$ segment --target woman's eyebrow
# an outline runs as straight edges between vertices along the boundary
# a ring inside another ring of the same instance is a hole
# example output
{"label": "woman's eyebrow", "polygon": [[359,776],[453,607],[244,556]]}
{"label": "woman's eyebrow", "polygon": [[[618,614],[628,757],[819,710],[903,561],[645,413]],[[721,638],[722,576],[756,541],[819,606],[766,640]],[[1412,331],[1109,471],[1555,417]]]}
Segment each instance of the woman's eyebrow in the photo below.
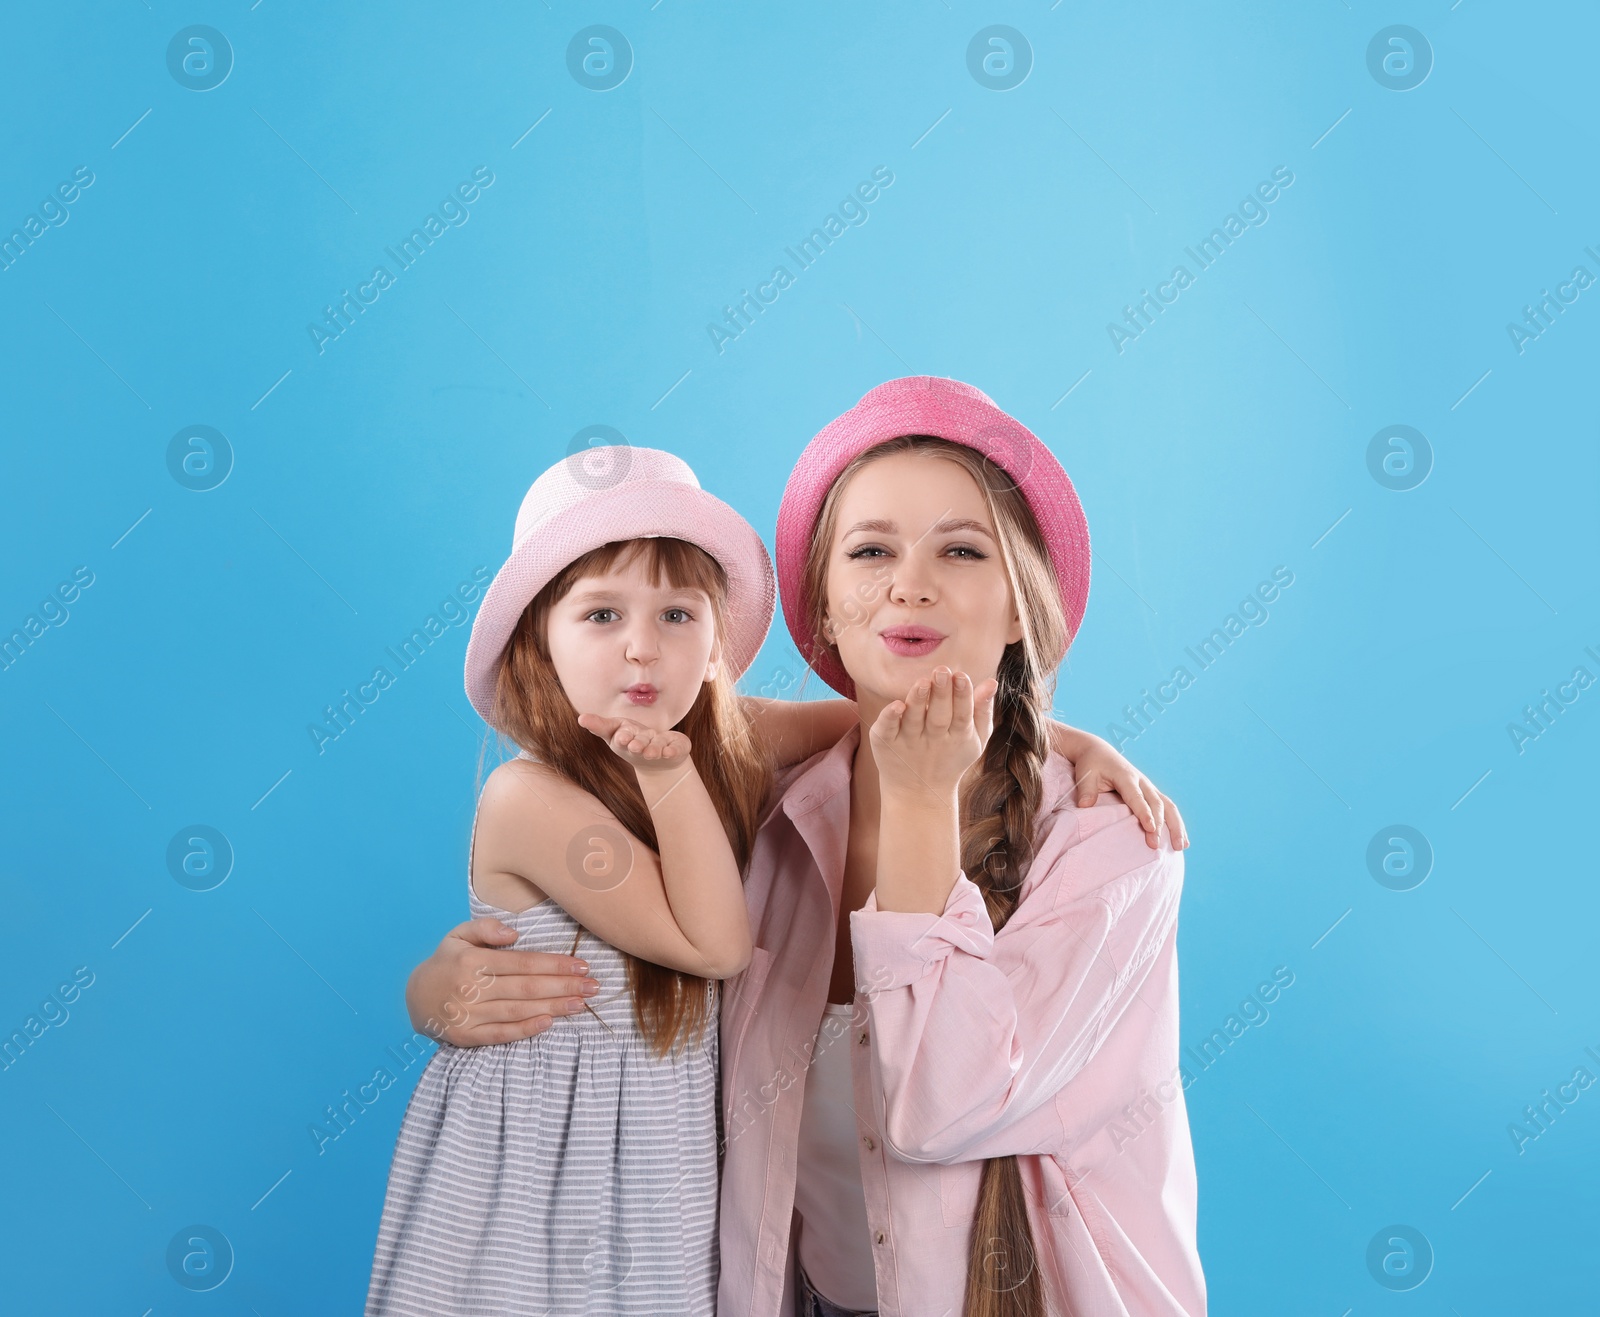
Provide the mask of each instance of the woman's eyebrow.
{"label": "woman's eyebrow", "polygon": [[885,534],[894,534],[897,530],[897,524],[891,520],[877,519],[871,519],[856,523],[845,531],[846,535],[861,532]]}
{"label": "woman's eyebrow", "polygon": [[958,531],[966,531],[976,533],[994,540],[994,534],[986,524],[972,519],[962,518],[940,521],[933,527],[929,533],[950,533]]}
{"label": "woman's eyebrow", "polygon": [[[966,530],[993,540],[996,534],[981,522],[976,522],[970,517],[946,517],[934,523],[917,538],[924,539],[933,534],[953,534]],[[881,517],[876,517],[866,522],[857,522],[844,534],[899,534],[899,526]]]}

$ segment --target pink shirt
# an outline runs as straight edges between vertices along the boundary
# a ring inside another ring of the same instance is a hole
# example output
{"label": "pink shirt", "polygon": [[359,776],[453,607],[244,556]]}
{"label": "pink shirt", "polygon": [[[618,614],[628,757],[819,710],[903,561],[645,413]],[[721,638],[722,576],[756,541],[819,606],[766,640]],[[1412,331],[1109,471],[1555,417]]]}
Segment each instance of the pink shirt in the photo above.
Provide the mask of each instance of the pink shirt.
{"label": "pink shirt", "polygon": [[[1079,1317],[1204,1317],[1206,1289],[1196,1246],[1196,1177],[1179,1072],[1176,924],[1184,863],[1166,835],[1153,851],[1132,812],[1113,798],[1085,810],[1073,804],[1071,763],[1053,754],[1045,766],[1036,850],[1017,908],[999,935],[993,932],[978,887],[960,876],[941,915],[879,912],[873,897],[850,918],[858,984],[851,1048],[861,1167],[882,1317],[939,1317],[960,1312],[983,1158],[1018,1154],[1047,1300]],[[720,1317],[792,1317],[796,1153],[808,1058],[817,1046],[825,1009],[846,852],[850,777],[860,731],[854,728],[836,746],[786,774],[758,838],[745,885],[756,945],[748,970],[725,985],[721,1024],[723,1137]]]}

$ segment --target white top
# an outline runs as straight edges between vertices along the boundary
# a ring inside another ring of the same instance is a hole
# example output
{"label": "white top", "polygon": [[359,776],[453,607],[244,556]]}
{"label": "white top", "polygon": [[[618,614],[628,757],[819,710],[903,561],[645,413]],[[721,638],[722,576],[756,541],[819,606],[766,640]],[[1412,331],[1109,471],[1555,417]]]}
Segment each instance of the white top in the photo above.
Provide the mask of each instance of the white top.
{"label": "white top", "polygon": [[849,1040],[854,1005],[828,1003],[813,1062],[807,1074],[799,1135],[795,1205],[802,1218],[798,1246],[799,1260],[814,1288],[831,1302],[843,1308],[874,1311],[879,1305],[859,1157],[860,1132],[855,1113]]}

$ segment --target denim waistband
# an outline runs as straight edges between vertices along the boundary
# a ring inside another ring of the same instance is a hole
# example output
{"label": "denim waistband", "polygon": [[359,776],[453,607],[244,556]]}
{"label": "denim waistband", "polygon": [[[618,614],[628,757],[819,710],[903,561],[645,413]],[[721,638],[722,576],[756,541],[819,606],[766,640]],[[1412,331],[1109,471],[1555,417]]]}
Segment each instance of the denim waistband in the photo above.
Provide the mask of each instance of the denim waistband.
{"label": "denim waistband", "polygon": [[831,1302],[815,1290],[801,1266],[796,1260],[796,1270],[798,1285],[798,1317],[878,1317],[878,1310],[858,1310],[841,1307]]}

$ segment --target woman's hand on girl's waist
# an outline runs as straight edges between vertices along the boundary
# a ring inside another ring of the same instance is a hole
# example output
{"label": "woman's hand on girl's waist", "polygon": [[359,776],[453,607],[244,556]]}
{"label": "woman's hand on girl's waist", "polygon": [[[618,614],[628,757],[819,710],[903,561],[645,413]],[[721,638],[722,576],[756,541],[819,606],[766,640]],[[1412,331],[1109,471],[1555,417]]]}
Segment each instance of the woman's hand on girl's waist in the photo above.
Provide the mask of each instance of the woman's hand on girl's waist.
{"label": "woman's hand on girl's waist", "polygon": [[584,1011],[584,999],[598,992],[600,984],[586,975],[586,963],[566,955],[508,949],[518,936],[517,930],[490,916],[463,922],[449,932],[432,955],[414,969],[407,983],[406,1000],[411,1021],[416,1031],[460,1048],[501,1043],[533,1036],[550,1027],[557,1018]]}

